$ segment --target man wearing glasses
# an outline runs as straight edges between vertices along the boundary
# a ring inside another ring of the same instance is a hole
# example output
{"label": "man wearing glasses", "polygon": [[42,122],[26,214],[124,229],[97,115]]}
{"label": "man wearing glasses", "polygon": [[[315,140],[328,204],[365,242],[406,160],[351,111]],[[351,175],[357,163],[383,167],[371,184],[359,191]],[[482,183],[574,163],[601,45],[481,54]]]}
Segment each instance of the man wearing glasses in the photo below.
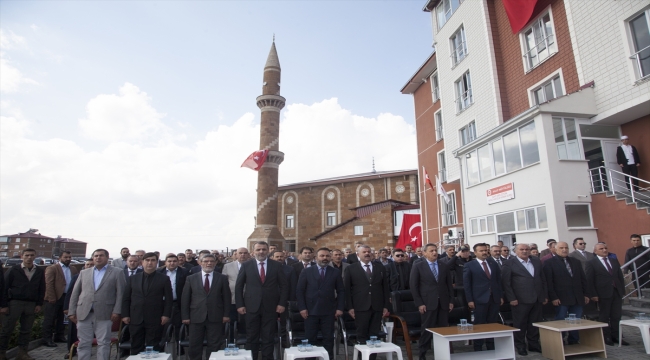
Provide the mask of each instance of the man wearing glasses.
{"label": "man wearing glasses", "polygon": [[396,270],[397,286],[397,290],[405,290],[409,289],[409,282],[412,265],[408,262],[407,256],[402,249],[397,248],[393,250],[393,255],[394,263]]}
{"label": "man wearing glasses", "polygon": [[585,250],[586,246],[586,243],[583,238],[579,237],[573,240],[573,245],[574,251],[569,254],[569,258],[570,257],[578,259],[581,263],[584,272],[586,270],[586,262],[594,258],[594,254]]}

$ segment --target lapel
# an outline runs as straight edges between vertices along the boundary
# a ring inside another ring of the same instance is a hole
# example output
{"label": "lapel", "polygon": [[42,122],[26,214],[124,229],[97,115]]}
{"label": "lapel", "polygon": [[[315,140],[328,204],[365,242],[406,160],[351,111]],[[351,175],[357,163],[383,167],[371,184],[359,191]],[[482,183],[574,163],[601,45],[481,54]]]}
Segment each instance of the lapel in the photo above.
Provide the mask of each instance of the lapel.
{"label": "lapel", "polygon": [[[424,260],[419,261],[419,265],[425,269],[423,272],[427,274],[426,276],[430,278],[433,282],[437,284],[438,282],[435,278],[432,271],[430,266],[428,260],[424,259]],[[440,279],[440,266],[438,266],[438,276]]]}
{"label": "lapel", "polygon": [[[113,268],[106,265],[103,267],[105,268],[105,272],[103,276],[99,285],[95,291],[99,291],[103,285],[107,280],[107,276],[108,278],[112,269]],[[93,287],[94,285],[94,267],[93,269]]]}
{"label": "lapel", "polygon": [[[526,276],[530,278],[533,278],[529,272],[523,265],[519,259],[518,257],[513,260],[516,263],[515,268],[519,270],[519,272],[524,274],[524,276]],[[538,269],[536,268],[534,263],[533,262],[534,272],[537,273],[538,271]],[[529,261],[531,261],[532,263],[532,261],[529,257]]]}

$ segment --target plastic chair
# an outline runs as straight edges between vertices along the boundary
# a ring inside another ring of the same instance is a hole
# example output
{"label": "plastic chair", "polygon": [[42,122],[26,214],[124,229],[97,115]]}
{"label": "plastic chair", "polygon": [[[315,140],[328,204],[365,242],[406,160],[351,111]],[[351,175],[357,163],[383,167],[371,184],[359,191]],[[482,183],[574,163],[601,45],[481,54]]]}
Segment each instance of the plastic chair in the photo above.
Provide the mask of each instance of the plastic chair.
{"label": "plastic chair", "polygon": [[[109,357],[110,359],[111,349],[115,344],[116,351],[120,352],[119,351],[118,345],[122,330],[122,323],[121,318],[117,320],[112,322],[111,332],[118,332],[118,337],[111,337],[109,348]],[[80,340],[77,340],[71,345],[69,353],[69,359],[73,359],[74,349],[78,348]],[[97,338],[93,338],[92,343],[92,347],[96,347],[98,344]]]}

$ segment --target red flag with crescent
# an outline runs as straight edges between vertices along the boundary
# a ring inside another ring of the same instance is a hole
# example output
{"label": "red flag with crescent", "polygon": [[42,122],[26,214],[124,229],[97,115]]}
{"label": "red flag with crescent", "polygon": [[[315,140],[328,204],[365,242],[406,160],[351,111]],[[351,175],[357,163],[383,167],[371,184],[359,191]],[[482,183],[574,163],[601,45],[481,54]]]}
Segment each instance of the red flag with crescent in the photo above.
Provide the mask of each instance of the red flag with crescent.
{"label": "red flag with crescent", "polygon": [[401,229],[397,244],[396,243],[395,248],[404,249],[406,245],[410,245],[414,248],[421,247],[422,245],[422,231],[421,214],[404,214],[403,216]]}
{"label": "red flag with crescent", "polygon": [[424,166],[423,167],[423,171],[426,184],[428,184],[429,185],[431,189],[435,191],[435,188],[432,183],[431,179],[430,179],[428,174]]}
{"label": "red flag with crescent", "polygon": [[268,154],[268,150],[264,150],[256,151],[251,154],[243,163],[240,167],[246,167],[258,171],[266,161]]}

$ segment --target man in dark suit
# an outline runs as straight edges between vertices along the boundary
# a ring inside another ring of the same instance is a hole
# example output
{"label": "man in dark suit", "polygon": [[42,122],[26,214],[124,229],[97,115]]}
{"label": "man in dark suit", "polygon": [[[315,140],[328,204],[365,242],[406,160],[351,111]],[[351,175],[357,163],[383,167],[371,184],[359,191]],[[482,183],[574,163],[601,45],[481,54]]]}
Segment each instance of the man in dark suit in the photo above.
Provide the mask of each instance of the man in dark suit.
{"label": "man in dark suit", "polygon": [[[313,257],[313,248],[305,246],[300,249],[300,261],[297,262],[291,265],[295,272],[298,278],[303,269],[313,266],[316,266],[316,263],[312,261]],[[274,256],[271,253],[270,256]]]}
{"label": "man in dark suit", "polygon": [[527,355],[526,346],[526,339],[528,342],[528,351],[541,352],[539,336],[539,329],[531,324],[542,320],[542,307],[548,302],[546,279],[542,271],[542,265],[539,259],[529,256],[530,245],[520,243],[515,246],[516,256],[509,259],[501,269],[503,290],[506,297],[510,302],[514,327],[521,330],[514,333],[515,345],[519,354],[523,356]]}
{"label": "man in dark suit", "polygon": [[174,327],[174,331],[177,338],[181,325],[181,302],[183,289],[188,275],[186,269],[179,267],[178,256],[173,254],[168,254],[165,260],[165,266],[157,270],[162,274],[165,275],[169,278],[172,290],[173,300],[173,304],[171,314],[171,323]]}
{"label": "man in dark suit", "polygon": [[330,262],[330,266],[337,268],[341,273],[342,278],[345,270],[349,265],[345,260],[344,255],[342,251],[338,249],[333,249],[331,253],[332,253],[332,261]]}
{"label": "man in dark suit", "polygon": [[[357,329],[357,341],[363,345],[371,336],[378,336],[380,331],[381,318],[388,315],[389,297],[390,291],[388,275],[384,267],[379,263],[371,261],[371,248],[366,245],[361,245],[357,248],[359,261],[349,265],[344,275],[344,292],[346,299],[346,307],[350,316],[354,319]],[[376,359],[376,354],[372,354],[370,360]]]}
{"label": "man in dark suit", "polygon": [[418,308],[421,315],[421,335],[418,343],[419,349],[419,360],[425,360],[427,350],[431,348],[432,334],[425,329],[427,328],[438,327],[444,327],[448,326],[448,314],[453,308],[453,303],[451,300],[453,293],[452,275],[444,263],[438,261],[437,245],[430,243],[425,245],[424,250],[424,259],[414,263],[410,278],[410,288],[413,295],[414,303]]}
{"label": "man in dark suit", "polygon": [[502,246],[496,245],[492,245],[490,248],[490,255],[491,259],[495,261],[499,266],[500,267],[504,264],[504,260],[501,256],[501,252]]}
{"label": "man in dark suit", "polygon": [[423,252],[422,247],[417,247],[414,255],[410,258],[409,262],[412,264],[413,264],[417,261],[425,258],[425,255],[424,257]]}
{"label": "man in dark suit", "polygon": [[[637,272],[632,274],[632,279],[634,286],[637,290],[650,287],[650,283],[648,283],[650,279],[650,252],[643,255],[640,255],[648,249],[648,247],[642,245],[641,237],[637,234],[633,234],[629,237],[633,247],[626,251],[624,263],[627,263],[635,259],[635,261]],[[633,271],[635,267],[631,266],[627,270]],[[638,282],[637,279],[637,274],[641,274],[638,277]]]}
{"label": "man in dark suit", "polygon": [[[201,250],[199,253],[198,259],[199,265],[197,265],[191,268],[188,274],[188,275],[192,275],[192,274],[201,272],[202,270],[201,261],[203,256],[211,254],[209,250]],[[217,267],[216,263],[214,269],[212,270],[219,273],[223,272],[221,267]],[[215,259],[217,258],[215,255]]]}
{"label": "man in dark suit", "polygon": [[[638,177],[638,168],[640,165],[640,160],[639,155],[637,149],[633,146],[629,144],[628,136],[621,136],[622,145],[618,146],[616,155],[618,164],[621,168],[623,173],[634,177]],[[626,185],[628,190],[630,190],[630,180],[627,175],[625,178]],[[638,180],[632,178],[632,182],[636,189],[638,189]]]}
{"label": "man in dark suit", "polygon": [[146,346],[154,346],[154,350],[161,351],[160,345],[163,326],[168,323],[171,317],[173,302],[172,288],[168,276],[156,271],[158,264],[158,256],[150,251],[143,256],[143,271],[128,278],[123,296],[122,313],[122,321],[129,326],[129,330],[131,341],[131,355],[136,355],[143,351]]}
{"label": "man in dark suit", "polygon": [[406,290],[410,288],[410,275],[412,266],[407,260],[405,252],[401,249],[398,248],[393,250],[393,256],[395,268],[396,269],[397,289],[395,290]]}
{"label": "man in dark suit", "polygon": [[140,266],[140,257],[137,255],[130,255],[127,259],[126,263],[127,265],[123,270],[123,272],[125,276],[125,280],[128,281],[129,277],[142,272],[143,270]]}
{"label": "man in dark suit", "polygon": [[[287,279],[289,286],[289,290],[288,301],[296,301],[296,288],[298,280],[297,274],[291,266],[285,265],[284,260],[284,252],[275,250],[275,253],[271,254],[270,258],[280,263],[283,271]],[[291,347],[290,343],[289,345],[286,329],[286,324],[288,315],[288,311],[284,311],[279,315],[280,321],[280,336],[287,341],[281,345],[286,348]]]}
{"label": "man in dark suit", "polygon": [[[591,260],[587,262],[586,270],[587,286],[587,291],[592,301],[598,302],[599,312],[599,322],[608,323],[609,327],[602,328],[605,344],[612,346],[619,341],[619,324],[622,314],[622,298],[625,294],[625,287],[623,274],[617,259],[610,258],[607,246],[605,243],[600,242],[595,245],[594,251],[595,257]],[[622,341],[622,345],[628,345],[626,341]]]}
{"label": "man in dark suit", "polygon": [[235,298],[238,314],[245,315],[247,338],[246,349],[251,350],[253,360],[257,360],[260,349],[260,335],[262,344],[262,355],[264,360],[273,360],[273,342],[277,335],[277,316],[285,311],[289,294],[288,283],[286,275],[282,269],[281,264],[268,258],[268,243],[261,241],[254,244],[253,252],[254,259],[242,264],[235,286]]}
{"label": "man in dark suit", "polygon": [[358,250],[360,246],[364,245],[363,242],[358,241],[356,242],[355,243],[355,252],[353,253],[348,254],[346,259],[349,264],[352,264],[356,262],[359,262]]}
{"label": "man in dark suit", "polygon": [[583,271],[586,271],[586,262],[590,260],[594,257],[594,254],[585,250],[586,246],[586,243],[582,237],[578,237],[573,240],[573,247],[575,250],[569,254],[569,257],[574,258],[580,261]]}
{"label": "man in dark suit", "polygon": [[302,272],[297,284],[296,295],[300,314],[305,320],[304,326],[307,338],[310,344],[315,344],[317,340],[317,335],[319,331],[323,334],[323,346],[328,353],[330,359],[334,359],[333,346],[334,320],[343,314],[345,300],[342,276],[339,270],[329,265],[331,259],[330,250],[326,248],[320,248],[317,252],[317,265],[306,269]]}
{"label": "man in dark suit", "polygon": [[[568,313],[575,314],[577,318],[582,318],[583,308],[590,301],[587,296],[586,281],[586,277],[579,260],[569,257],[569,250],[568,243],[564,242],[558,242],[556,246],[556,256],[545,263],[543,269],[547,281],[548,295],[549,299],[556,308],[556,313],[555,320],[562,320],[566,318]],[[579,341],[579,335],[578,331],[570,331],[568,338],[568,345],[577,344]]]}
{"label": "man in dark suit", "polygon": [[217,261],[214,255],[208,254],[201,259],[202,271],[188,276],[183,290],[181,304],[181,316],[183,324],[189,325],[189,345],[188,354],[191,360],[201,360],[204,339],[208,341],[205,353],[205,359],[209,358],[210,354],[217,351],[221,346],[225,336],[223,332],[223,324],[230,321],[228,311],[231,299],[231,295],[227,276],[213,271]]}
{"label": "man in dark suit", "polygon": [[[474,310],[474,324],[498,323],[499,319],[499,308],[503,303],[503,294],[501,286],[501,268],[489,254],[489,245],[484,243],[479,243],[474,245],[473,250],[477,257],[465,265],[463,270],[464,286],[465,293],[469,308]],[[474,342],[474,351],[481,351],[484,339],[476,339]],[[487,350],[495,350],[493,337],[485,340]]]}

